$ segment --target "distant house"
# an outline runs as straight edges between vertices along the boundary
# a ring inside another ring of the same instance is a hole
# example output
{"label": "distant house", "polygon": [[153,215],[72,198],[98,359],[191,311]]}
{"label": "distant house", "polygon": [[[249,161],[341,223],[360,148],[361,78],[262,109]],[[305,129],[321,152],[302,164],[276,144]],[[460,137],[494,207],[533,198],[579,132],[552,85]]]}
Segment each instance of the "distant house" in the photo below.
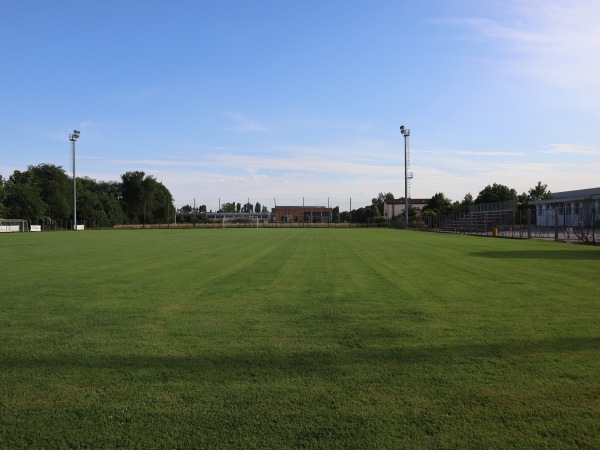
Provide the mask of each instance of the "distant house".
{"label": "distant house", "polygon": [[[397,199],[386,199],[384,202],[384,210],[383,214],[386,221],[392,220],[395,218],[403,217],[405,208],[405,198],[399,198]],[[417,199],[409,198],[409,207],[412,207],[416,212],[419,217],[423,209],[426,206],[430,199]]]}
{"label": "distant house", "polygon": [[600,210],[600,187],[587,189],[551,193],[555,198],[540,200],[530,201],[529,205],[535,205],[536,209],[536,224],[539,226],[553,226],[576,227],[581,226],[585,227],[593,225],[594,223],[598,224],[598,218]]}
{"label": "distant house", "polygon": [[299,222],[322,223],[332,223],[332,209],[324,206],[303,206],[277,206],[271,210],[271,222]]}

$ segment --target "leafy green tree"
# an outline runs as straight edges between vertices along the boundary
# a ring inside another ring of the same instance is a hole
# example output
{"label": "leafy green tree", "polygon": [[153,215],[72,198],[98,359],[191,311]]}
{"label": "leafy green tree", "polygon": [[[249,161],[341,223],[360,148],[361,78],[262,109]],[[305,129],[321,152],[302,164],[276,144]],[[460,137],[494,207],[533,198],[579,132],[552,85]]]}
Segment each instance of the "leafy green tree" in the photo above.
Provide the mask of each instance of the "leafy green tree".
{"label": "leafy green tree", "polygon": [[466,207],[468,210],[474,203],[473,196],[469,193],[467,193],[464,197],[461,203],[461,205],[464,209]]}
{"label": "leafy green tree", "polygon": [[446,197],[443,193],[436,193],[427,203],[427,205],[423,208],[423,212],[430,211],[434,212],[434,215],[446,215],[452,211],[452,203],[450,199]]}
{"label": "leafy green tree", "polygon": [[148,176],[144,178],[142,185],[144,190],[143,197],[143,206],[142,217],[143,223],[155,223],[154,213],[155,204],[156,186],[153,177]]}
{"label": "leafy green tree", "polygon": [[46,206],[46,214],[49,219],[56,220],[63,220],[72,217],[73,207],[72,201],[73,191],[72,182],[61,167],[49,164],[40,164],[36,166],[29,165],[28,170],[31,174],[31,181],[36,187],[40,195]]}
{"label": "leafy green tree", "polygon": [[467,193],[464,197],[462,201],[456,201],[452,203],[452,212],[455,213],[465,213],[463,214],[469,213],[473,204],[474,204],[473,198],[471,194]]}
{"label": "leafy green tree", "polygon": [[175,207],[174,209],[172,196],[166,187],[152,176],[145,176],[145,173],[141,171],[126,172],[122,177],[121,193],[124,213],[130,223],[151,223],[170,222],[174,216]]}
{"label": "leafy green tree", "polygon": [[131,223],[142,223],[144,216],[145,188],[143,182],[145,175],[144,171],[135,171],[133,172],[127,172],[121,176],[122,181],[121,186],[122,199],[123,209],[128,222]]}
{"label": "leafy green tree", "polygon": [[0,173],[0,218],[4,217],[5,213],[5,208],[4,204],[5,200],[5,182],[3,179],[2,175]]}
{"label": "leafy green tree", "polygon": [[433,209],[427,209],[423,208],[421,216],[424,217],[437,217],[439,214],[437,210]]}
{"label": "leafy green tree", "polygon": [[340,214],[339,206],[337,206],[332,209],[332,221],[335,223],[339,223],[341,219]]}
{"label": "leafy green tree", "polygon": [[381,212],[377,204],[373,204],[371,207],[371,209],[373,213],[373,218],[376,218],[381,217]]}
{"label": "leafy green tree", "polygon": [[529,200],[538,200],[549,199],[553,198],[552,193],[547,189],[547,185],[542,183],[538,181],[537,185],[529,189],[527,193],[523,192],[523,193],[517,196],[518,209],[525,210],[529,208]]}
{"label": "leafy green tree", "polygon": [[375,205],[380,213],[379,215],[380,217],[381,213],[384,209],[384,204],[385,200],[389,200],[394,199],[394,197],[393,193],[389,192],[385,194],[381,192],[379,192],[377,196],[377,197],[372,199],[372,205]]}
{"label": "leafy green tree", "polygon": [[43,200],[36,185],[33,181],[32,176],[30,172],[21,172],[16,170],[9,178],[5,185],[5,205],[7,218],[22,219],[33,221],[37,221],[45,219],[46,215],[46,205]]}
{"label": "leafy green tree", "polygon": [[538,181],[537,185],[532,188],[530,188],[528,192],[528,196],[529,200],[539,200],[555,198],[552,194],[547,188],[547,184],[542,184],[541,181]]}
{"label": "leafy green tree", "polygon": [[230,202],[232,203],[225,203],[221,205],[221,209],[220,212],[225,213],[231,213],[235,212],[236,206],[235,202]]}
{"label": "leafy green tree", "polygon": [[110,196],[118,200],[122,200],[122,183],[114,181],[109,181],[107,182],[103,181],[99,181],[95,183],[95,185],[99,192],[105,193]]}
{"label": "leafy green tree", "polygon": [[[94,204],[102,211],[91,213],[89,210],[83,214],[79,211],[77,216],[85,220],[94,220],[98,221],[104,226],[112,226],[123,222],[123,212],[121,202],[121,184],[113,181],[107,182],[101,181],[99,182],[88,177],[78,178],[77,184],[78,198],[80,192],[88,191],[94,194],[91,198],[94,199]],[[78,200],[78,209],[82,206],[85,210],[85,205]]]}
{"label": "leafy green tree", "polygon": [[474,204],[492,203],[513,200],[517,200],[517,195],[516,190],[500,184],[494,183],[493,185],[489,185],[484,188],[479,194],[477,198],[475,199]]}
{"label": "leafy green tree", "polygon": [[5,213],[11,217],[38,221],[43,220],[57,220],[70,218],[72,211],[72,184],[61,167],[48,164],[41,164],[37,166],[28,166],[27,170],[23,172],[16,170],[7,182],[3,183]]}
{"label": "leafy green tree", "polygon": [[363,223],[372,222],[376,218],[375,213],[376,215],[374,208],[376,208],[377,207],[374,205],[363,207],[353,210],[351,214],[352,216],[353,222],[358,223]]}
{"label": "leafy green tree", "polygon": [[144,192],[143,197],[144,202],[143,215],[144,223],[168,223],[173,220],[175,208],[172,204],[173,200],[169,191],[162,183],[158,182],[154,176],[146,176],[143,181]]}
{"label": "leafy green tree", "polygon": [[[163,222],[172,220],[174,213],[173,199],[167,188],[152,176],[145,176],[144,172],[127,172],[122,177],[122,182],[99,182],[87,177],[77,178],[77,197],[78,219],[86,221],[94,221],[102,225],[113,225],[119,223],[139,223],[143,221]],[[48,164],[41,164],[36,166],[29,166],[26,172],[16,171],[5,182],[0,176],[0,212],[8,218],[23,218],[31,221],[50,220],[62,220],[72,217],[72,182],[61,167]]]}
{"label": "leafy green tree", "polygon": [[79,220],[86,222],[107,222],[107,218],[97,193],[91,190],[85,189],[78,181],[77,192],[77,206],[78,212],[77,216]]}
{"label": "leafy green tree", "polygon": [[98,195],[99,200],[106,217],[106,224],[110,226],[123,223],[123,218],[124,214],[118,198],[106,192],[100,192],[96,195]]}

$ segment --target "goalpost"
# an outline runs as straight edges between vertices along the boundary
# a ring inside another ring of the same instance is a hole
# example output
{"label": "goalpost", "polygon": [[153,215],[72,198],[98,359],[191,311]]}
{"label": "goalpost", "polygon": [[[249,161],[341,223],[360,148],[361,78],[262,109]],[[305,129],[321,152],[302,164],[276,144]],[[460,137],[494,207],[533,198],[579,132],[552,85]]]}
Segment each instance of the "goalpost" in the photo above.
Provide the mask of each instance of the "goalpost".
{"label": "goalpost", "polygon": [[260,224],[260,218],[258,215],[250,214],[240,214],[238,213],[237,217],[235,214],[228,218],[225,214],[221,216],[219,223],[219,227],[224,229],[228,227],[236,228],[235,224],[237,224],[237,227],[246,227],[250,228],[254,227],[254,221],[256,221],[256,228],[259,228]]}
{"label": "goalpost", "polygon": [[23,232],[30,231],[29,226],[27,221],[23,219],[0,219],[0,233]]}

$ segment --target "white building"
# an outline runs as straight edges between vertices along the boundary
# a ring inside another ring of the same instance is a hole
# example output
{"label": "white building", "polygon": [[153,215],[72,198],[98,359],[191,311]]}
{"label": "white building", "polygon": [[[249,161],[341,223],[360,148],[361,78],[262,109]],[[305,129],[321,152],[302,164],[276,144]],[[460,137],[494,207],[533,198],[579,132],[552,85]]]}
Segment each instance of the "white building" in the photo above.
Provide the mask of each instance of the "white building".
{"label": "white building", "polygon": [[535,205],[536,209],[536,226],[543,226],[552,227],[556,225],[563,227],[577,227],[581,226],[585,227],[598,223],[600,210],[600,188],[577,190],[552,193],[554,198],[550,199],[530,201],[530,205]]}

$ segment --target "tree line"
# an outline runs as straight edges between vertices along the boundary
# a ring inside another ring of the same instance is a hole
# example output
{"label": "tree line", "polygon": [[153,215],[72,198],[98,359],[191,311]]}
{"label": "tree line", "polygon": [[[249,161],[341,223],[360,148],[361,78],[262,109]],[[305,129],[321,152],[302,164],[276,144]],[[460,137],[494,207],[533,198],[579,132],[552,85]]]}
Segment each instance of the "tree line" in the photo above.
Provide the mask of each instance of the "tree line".
{"label": "tree line", "polygon": [[473,205],[502,202],[511,201],[515,201],[517,209],[522,211],[528,209],[529,205],[529,201],[553,198],[552,193],[548,190],[547,185],[538,181],[537,185],[531,188],[526,192],[518,195],[516,190],[501,184],[494,183],[485,187],[474,200],[470,193],[466,194],[462,201],[455,201],[453,202],[442,193],[436,193],[427,203],[422,212],[423,216],[443,216],[455,213],[468,213]]}
{"label": "tree line", "polygon": [[[206,205],[200,205],[196,207],[186,204],[177,210],[178,217],[176,221],[181,222],[195,223],[200,222],[211,222],[212,220],[206,218],[205,214],[207,211]],[[228,202],[220,205],[220,209],[216,213],[269,213],[269,209],[258,201],[254,205],[249,202],[243,204],[239,202]]]}
{"label": "tree line", "polygon": [[[77,218],[79,223],[96,223],[105,226],[125,224],[169,223],[174,220],[176,212],[171,192],[153,176],[139,170],[121,174],[121,181],[97,181],[88,177],[76,178],[77,204]],[[0,173],[0,218],[26,219],[30,222],[51,224],[73,219],[73,182],[62,167],[49,164],[41,164],[36,166],[30,165],[26,171],[16,171],[5,180]],[[481,190],[476,199],[468,192],[461,201],[453,201],[440,192],[433,195],[422,211],[423,216],[442,216],[455,213],[467,213],[472,205],[505,201],[515,201],[519,210],[527,209],[529,200],[553,198],[546,184],[539,183],[522,194],[517,194],[516,190],[495,182]],[[393,194],[380,192],[372,200],[370,205],[344,212],[337,206],[332,209],[333,222],[372,222],[383,221],[384,201],[395,198]],[[219,212],[242,212],[251,213],[268,212],[268,208],[260,204],[230,202],[222,204]],[[206,205],[196,208],[186,205],[178,212],[191,214],[206,212]],[[415,215],[414,207],[409,209],[409,217]]]}
{"label": "tree line", "polygon": [[221,209],[217,212],[226,213],[268,213],[268,207],[264,206],[259,202],[253,205],[252,203],[248,202],[244,204],[232,202],[221,204]]}
{"label": "tree line", "polygon": [[[453,201],[441,192],[434,194],[428,201],[421,213],[425,216],[443,216],[451,214],[468,213],[473,205],[509,201],[515,201],[518,210],[528,210],[529,201],[553,198],[551,192],[547,189],[547,185],[538,181],[537,185],[519,195],[515,189],[496,183],[486,186],[474,199],[471,193],[467,193],[461,201]],[[377,196],[373,198],[370,205],[355,209],[349,212],[340,212],[338,207],[333,209],[333,222],[356,222],[361,223],[383,221],[384,202],[395,198],[391,192],[385,193],[380,192]],[[416,211],[413,207],[409,207],[409,217],[415,217]]]}
{"label": "tree line", "polygon": [[[543,199],[552,198],[551,192],[547,189],[547,185],[538,181],[537,185],[519,195],[515,189],[496,183],[486,186],[474,199],[471,193],[467,193],[461,201],[453,201],[441,192],[434,194],[428,201],[421,213],[425,216],[443,216],[451,214],[469,213],[472,205],[508,201],[515,201],[519,210],[527,210],[529,201]],[[339,206],[332,208],[332,219],[333,223],[347,222],[360,223],[383,222],[384,204],[386,200],[395,199],[394,194],[390,192],[385,193],[381,192],[371,200],[371,205],[365,206],[347,211],[340,211]],[[221,205],[219,212],[227,213],[254,212],[268,212],[267,206],[262,206],[258,201],[254,206],[250,203],[228,202]],[[199,212],[206,212],[206,206],[202,205],[194,210],[193,206],[187,205],[181,208],[180,212],[191,214]],[[413,207],[409,207],[409,217],[415,218],[416,211]],[[194,218],[188,218],[191,222]]]}
{"label": "tree line", "polygon": [[[167,223],[174,221],[175,211],[172,195],[167,188],[152,175],[147,175],[142,171],[132,171],[121,175],[121,181],[97,181],[88,177],[76,178],[77,223],[94,223],[103,226],[112,226],[120,224]],[[15,170],[6,180],[0,174],[0,218],[26,219],[31,223],[44,223],[48,225],[73,220],[73,179],[67,175],[62,167],[50,164],[40,164],[36,166],[31,165],[24,171]]]}

